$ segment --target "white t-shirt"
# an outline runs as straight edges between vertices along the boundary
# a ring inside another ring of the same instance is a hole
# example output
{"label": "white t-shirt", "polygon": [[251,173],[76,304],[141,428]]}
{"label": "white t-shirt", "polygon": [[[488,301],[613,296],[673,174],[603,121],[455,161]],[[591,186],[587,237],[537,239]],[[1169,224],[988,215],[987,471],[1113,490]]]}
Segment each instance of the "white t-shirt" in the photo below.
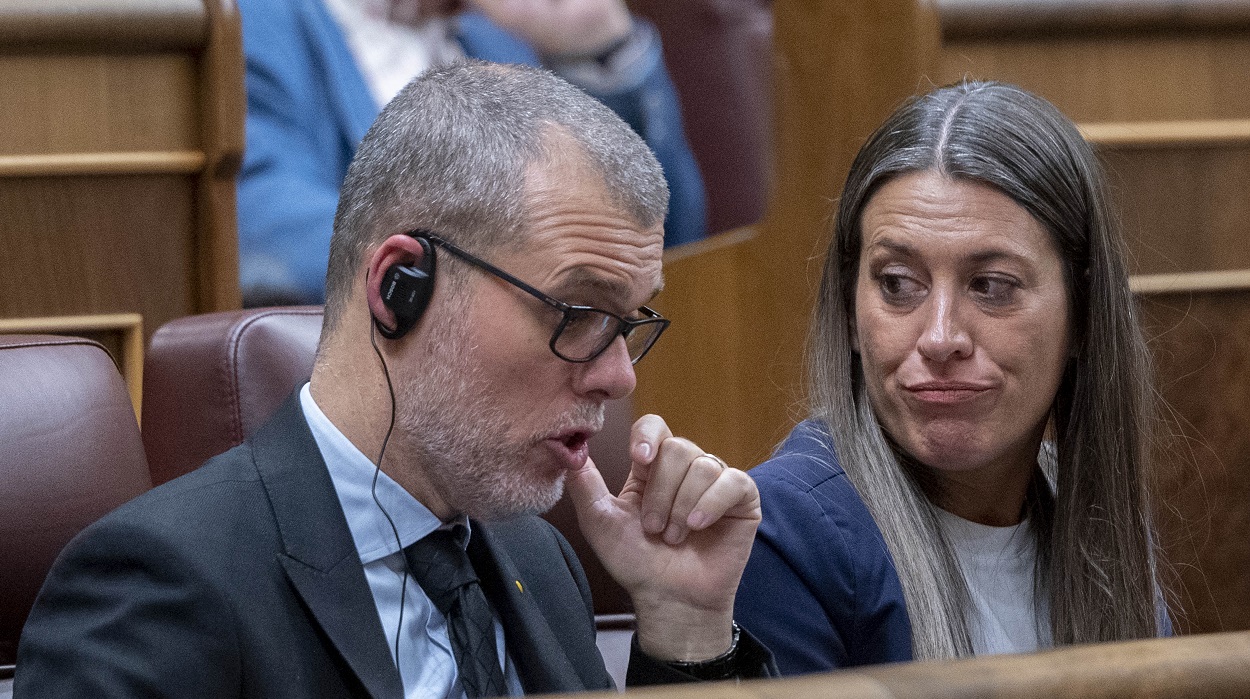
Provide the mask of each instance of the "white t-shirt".
{"label": "white t-shirt", "polygon": [[969,627],[974,652],[978,655],[986,654],[1031,652],[1051,645],[1047,599],[1035,606],[1035,563],[1037,556],[1036,539],[1027,520],[1013,526],[995,527],[969,521],[939,509],[938,518],[944,534],[952,546],[970,592],[971,604]]}

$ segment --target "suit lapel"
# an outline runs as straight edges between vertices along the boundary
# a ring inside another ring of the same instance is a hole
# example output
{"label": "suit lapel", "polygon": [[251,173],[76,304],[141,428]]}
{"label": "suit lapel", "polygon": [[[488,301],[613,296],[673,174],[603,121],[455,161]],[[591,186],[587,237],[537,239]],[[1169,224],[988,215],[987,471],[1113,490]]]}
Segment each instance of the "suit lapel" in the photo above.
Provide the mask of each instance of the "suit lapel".
{"label": "suit lapel", "polygon": [[[536,590],[524,587],[527,577],[518,567],[502,543],[485,524],[474,521],[468,552],[488,597],[499,615],[504,629],[507,651],[518,667],[518,673],[527,694],[584,691],[590,688],[582,678],[557,637],[535,596]],[[572,608],[562,609],[559,613],[585,614],[578,599]],[[552,565],[560,559],[546,561]]]}
{"label": "suit lapel", "polygon": [[303,417],[297,390],[252,440],[256,466],[269,497],[286,551],[278,556],[290,580],[312,616],[368,692],[375,697],[402,697],[403,691],[363,570],[325,463]]}

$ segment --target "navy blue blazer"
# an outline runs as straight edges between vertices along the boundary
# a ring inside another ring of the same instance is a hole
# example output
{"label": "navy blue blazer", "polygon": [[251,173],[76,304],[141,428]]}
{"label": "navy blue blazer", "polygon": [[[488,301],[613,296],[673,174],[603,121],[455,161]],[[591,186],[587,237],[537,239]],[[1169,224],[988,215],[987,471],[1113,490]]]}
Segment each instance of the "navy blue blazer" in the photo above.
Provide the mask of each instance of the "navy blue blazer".
{"label": "navy blue blazer", "polygon": [[878,527],[838,462],[827,436],[818,423],[806,422],[796,427],[772,459],[750,470],[762,497],[763,519],[737,595],[734,616],[772,650],[782,675],[818,672],[841,667],[911,660],[911,627],[894,563]]}
{"label": "navy blue blazer", "polygon": [[[295,294],[308,303],[322,303],[329,245],[339,189],[356,147],[380,111],[338,26],[320,0],[239,0],[246,60],[247,113],[244,161],[237,184],[241,284],[245,292],[256,285]],[[706,234],[705,196],[701,175],[686,139],[675,88],[665,69],[657,41],[644,72],[622,92],[605,94],[587,91],[619,114],[648,144],[661,163],[672,194],[665,226],[665,244],[672,245],[699,239]],[[497,62],[539,65],[539,57],[527,46],[477,13],[459,17],[459,39],[468,56]]]}

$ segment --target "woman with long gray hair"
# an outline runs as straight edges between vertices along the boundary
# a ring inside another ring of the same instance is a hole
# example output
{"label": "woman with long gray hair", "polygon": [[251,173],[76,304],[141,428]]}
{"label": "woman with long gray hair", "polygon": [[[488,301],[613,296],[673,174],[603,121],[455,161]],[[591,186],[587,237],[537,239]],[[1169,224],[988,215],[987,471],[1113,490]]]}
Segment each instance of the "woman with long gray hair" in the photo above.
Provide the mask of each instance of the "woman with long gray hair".
{"label": "woman with long gray hair", "polygon": [[1155,568],[1147,479],[1152,412],[1149,362],[1129,288],[1124,253],[1098,162],[1072,123],[1046,101],[1018,88],[998,83],[964,83],[935,90],[902,106],[870,137],[853,163],[838,208],[808,346],[811,418],[796,428],[772,459],[751,471],[762,493],[765,516],[737,598],[736,616],[773,649],[783,673],[797,673],[896,660],[941,658],[1156,636],[1171,630]]}

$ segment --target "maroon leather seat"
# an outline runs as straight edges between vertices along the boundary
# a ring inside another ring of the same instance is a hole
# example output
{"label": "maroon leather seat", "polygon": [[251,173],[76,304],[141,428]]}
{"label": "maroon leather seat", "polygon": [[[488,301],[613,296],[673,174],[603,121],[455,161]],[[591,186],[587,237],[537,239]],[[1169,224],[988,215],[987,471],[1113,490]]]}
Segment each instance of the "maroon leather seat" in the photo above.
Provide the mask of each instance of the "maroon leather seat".
{"label": "maroon leather seat", "polygon": [[[154,482],[158,484],[188,472],[209,458],[238,444],[274,413],[285,398],[310,377],[321,326],[321,306],[261,308],[191,316],[171,321],[156,331],[145,358],[143,412],[143,439]],[[590,580],[598,624],[607,642],[628,641],[628,634],[607,633],[611,630],[632,630],[632,610],[627,595],[608,575],[582,536],[572,507],[566,497],[546,516],[574,546]],[[604,430],[590,442],[591,454],[613,492],[618,492],[629,471],[628,442],[632,419],[632,404],[627,398],[609,403]]]}
{"label": "maroon leather seat", "polygon": [[322,311],[320,306],[251,309],[190,316],[171,321],[155,331],[145,356],[143,395],[143,440],[155,485],[194,470],[209,458],[236,446],[266,421],[296,387],[309,379],[321,327]]}
{"label": "maroon leather seat", "polygon": [[773,76],[773,20],[771,0],[630,0],[631,9],[655,22],[662,37],[666,62],[679,93],[687,136],[704,178],[708,199],[708,231],[714,233],[752,224],[762,219],[771,186]]}
{"label": "maroon leather seat", "polygon": [[4,572],[0,586],[0,677],[11,676],[20,632],[49,568],[63,547],[79,531],[119,505],[149,489],[151,484],[132,404],[122,378],[107,351],[97,343],[79,338],[31,335],[0,335],[0,454],[0,552]]}

